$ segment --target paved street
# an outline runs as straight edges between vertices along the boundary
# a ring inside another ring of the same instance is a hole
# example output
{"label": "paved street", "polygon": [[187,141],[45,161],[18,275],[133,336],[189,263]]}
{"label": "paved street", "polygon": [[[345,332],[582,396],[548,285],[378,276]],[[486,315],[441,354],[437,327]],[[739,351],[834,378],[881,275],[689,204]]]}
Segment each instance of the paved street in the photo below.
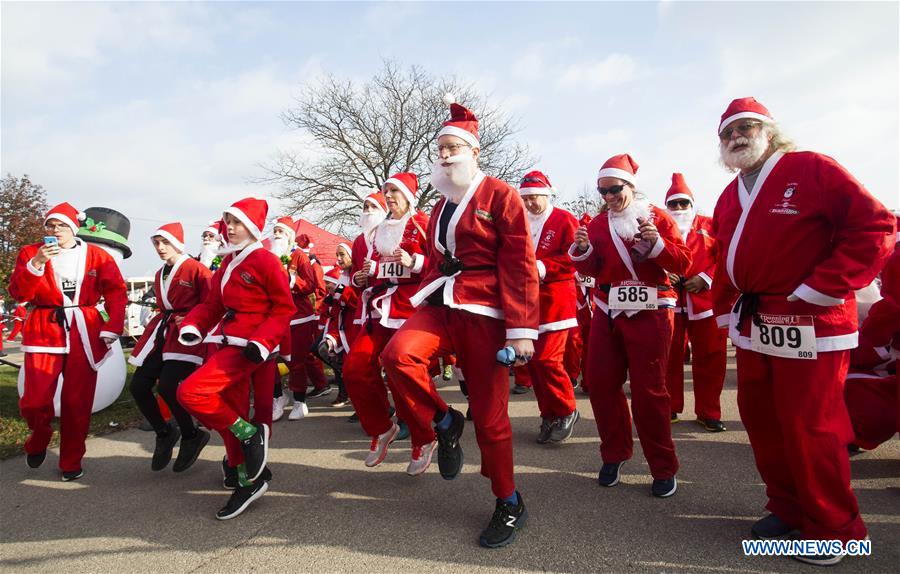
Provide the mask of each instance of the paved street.
{"label": "paved street", "polygon": [[[529,509],[530,519],[514,545],[497,551],[479,548],[476,536],[490,518],[494,503],[487,480],[478,475],[479,455],[470,423],[462,439],[467,463],[459,479],[442,481],[435,465],[423,476],[414,479],[403,474],[409,455],[409,441],[398,443],[381,466],[370,471],[361,464],[369,443],[357,425],[345,423],[349,410],[328,408],[331,397],[312,400],[309,419],[276,423],[270,457],[274,478],[269,492],[239,519],[220,523],[213,514],[229,497],[220,484],[221,441],[216,437],[196,465],[185,474],[149,471],[154,434],[132,429],[89,440],[84,479],[71,483],[60,482],[53,452],[40,470],[27,470],[23,456],[0,463],[3,496],[0,500],[0,570],[7,572],[476,572],[537,571],[582,572],[817,572],[786,558],[744,558],[740,542],[763,511],[764,495],[735,406],[734,370],[732,364],[723,401],[728,432],[713,436],[687,420],[673,426],[681,466],[678,494],[663,501],[650,497],[648,468],[636,443],[635,457],[624,467],[623,483],[609,490],[597,486],[598,439],[588,399],[579,393],[579,408],[584,416],[570,443],[544,447],[534,442],[538,424],[533,394],[513,397],[510,409],[516,441],[517,482]],[[900,442],[895,439],[875,452],[853,458],[854,485],[873,541],[872,557],[845,559],[836,572],[897,573],[900,562]],[[446,397],[461,409],[464,399],[453,384],[443,386]]]}

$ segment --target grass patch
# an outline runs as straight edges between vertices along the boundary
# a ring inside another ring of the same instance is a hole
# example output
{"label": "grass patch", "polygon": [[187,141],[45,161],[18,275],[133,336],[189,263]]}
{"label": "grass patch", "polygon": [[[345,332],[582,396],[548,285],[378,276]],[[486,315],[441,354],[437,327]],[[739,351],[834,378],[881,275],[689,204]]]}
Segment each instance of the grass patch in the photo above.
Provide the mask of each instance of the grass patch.
{"label": "grass patch", "polygon": [[[28,436],[29,430],[26,423],[21,417],[19,411],[17,385],[18,369],[4,365],[0,367],[0,460],[23,453],[24,443]],[[135,367],[127,363],[127,374],[126,383],[122,393],[113,404],[101,411],[92,415],[90,431],[90,435],[98,435],[136,426],[141,420],[141,415],[128,389]],[[53,419],[54,434],[50,444],[51,447],[58,446],[59,439],[58,430],[58,419]]]}

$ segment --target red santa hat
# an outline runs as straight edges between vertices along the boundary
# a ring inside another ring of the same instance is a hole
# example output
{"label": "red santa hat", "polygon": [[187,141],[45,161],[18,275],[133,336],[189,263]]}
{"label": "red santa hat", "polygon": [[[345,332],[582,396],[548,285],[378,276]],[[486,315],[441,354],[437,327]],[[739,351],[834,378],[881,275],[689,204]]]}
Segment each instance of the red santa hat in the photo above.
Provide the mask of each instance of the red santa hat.
{"label": "red santa hat", "polygon": [[417,176],[413,173],[409,172],[400,172],[387,179],[382,187],[384,190],[387,184],[392,184],[398,188],[407,200],[412,210],[417,206],[416,197],[419,187]]}
{"label": "red santa hat", "polygon": [[765,122],[773,122],[774,120],[768,109],[752,97],[746,97],[733,100],[722,115],[720,121],[718,132],[720,135],[728,125],[737,120],[748,118],[756,119]]}
{"label": "red santa hat", "polygon": [[262,230],[265,226],[268,209],[268,204],[265,199],[249,197],[237,201],[225,210],[224,214],[229,214],[238,219],[248,230],[253,237],[258,240],[262,234]]}
{"label": "red santa hat", "polygon": [[608,159],[603,165],[598,173],[598,178],[611,177],[620,179],[629,183],[634,187],[636,184],[636,173],[639,167],[636,161],[628,154],[619,154]]}
{"label": "red santa hat", "polygon": [[384,195],[381,191],[377,191],[369,194],[364,198],[364,203],[369,203],[380,209],[382,212],[387,213],[387,206],[386,201]]}
{"label": "red santa hat", "polygon": [[675,200],[685,199],[690,201],[693,206],[694,202],[694,198],[692,192],[688,187],[681,173],[673,173],[671,186],[667,192],[665,200],[666,203]]}
{"label": "red santa hat", "polygon": [[153,233],[151,237],[160,236],[166,239],[175,249],[181,253],[185,252],[183,225],[179,222],[171,222],[161,226]]}
{"label": "red santa hat", "polygon": [[305,233],[297,236],[296,239],[296,243],[298,247],[308,254],[310,250],[314,245],[309,236]]}
{"label": "red santa hat", "polygon": [[218,220],[210,220],[207,227],[201,234],[206,233],[210,233],[215,236],[221,235],[221,227],[222,219]]}
{"label": "red santa hat", "polygon": [[478,132],[478,121],[474,114],[468,109],[461,105],[456,103],[455,97],[451,94],[446,94],[443,98],[443,102],[450,107],[451,119],[443,123],[443,126],[439,132],[437,137],[445,135],[452,135],[462,139],[474,148],[480,148],[480,142]]}
{"label": "red santa hat", "polygon": [[87,217],[85,213],[81,212],[66,201],[55,206],[49,210],[44,220],[45,225],[49,219],[57,219],[72,229],[73,234],[77,234],[80,227],[79,222],[84,221]]}
{"label": "red santa hat", "polygon": [[324,280],[337,284],[338,284],[340,280],[341,270],[338,266],[333,266],[327,270],[324,274]]}
{"label": "red santa hat", "polygon": [[350,245],[346,243],[342,242],[337,245],[342,248],[347,252],[348,256],[352,258],[352,249]]}
{"label": "red santa hat", "polygon": [[524,176],[519,186],[519,192],[521,196],[534,195],[551,195],[554,191],[548,177],[540,171],[535,170],[528,173]]}
{"label": "red santa hat", "polygon": [[281,229],[288,234],[288,243],[293,243],[296,236],[297,231],[296,229],[297,225],[291,217],[287,216],[282,216],[275,221],[274,228],[277,229]]}

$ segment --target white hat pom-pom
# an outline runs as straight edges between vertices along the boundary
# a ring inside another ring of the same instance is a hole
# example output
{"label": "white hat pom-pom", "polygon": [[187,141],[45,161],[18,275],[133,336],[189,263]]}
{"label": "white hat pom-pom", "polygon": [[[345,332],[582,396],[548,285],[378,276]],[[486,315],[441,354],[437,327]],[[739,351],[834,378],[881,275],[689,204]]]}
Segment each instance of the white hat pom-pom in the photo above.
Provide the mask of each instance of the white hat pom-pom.
{"label": "white hat pom-pom", "polygon": [[78,212],[76,218],[80,221],[85,221],[87,217],[86,213],[82,212]]}
{"label": "white hat pom-pom", "polygon": [[443,97],[442,100],[445,105],[449,106],[452,104],[456,103],[456,99],[454,95],[450,93],[446,93]]}

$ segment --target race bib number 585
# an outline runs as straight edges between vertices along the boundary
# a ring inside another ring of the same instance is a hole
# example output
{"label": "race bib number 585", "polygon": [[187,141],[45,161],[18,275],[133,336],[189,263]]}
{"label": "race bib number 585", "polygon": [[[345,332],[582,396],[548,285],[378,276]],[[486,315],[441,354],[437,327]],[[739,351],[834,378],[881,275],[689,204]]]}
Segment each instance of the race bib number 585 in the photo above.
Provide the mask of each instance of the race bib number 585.
{"label": "race bib number 585", "polygon": [[773,356],[788,358],[811,360],[817,357],[815,330],[812,316],[774,315],[758,314],[758,321],[753,321],[751,328],[751,350]]}
{"label": "race bib number 585", "polygon": [[657,287],[638,281],[622,281],[611,286],[609,297],[609,306],[612,309],[623,310],[653,310],[658,308],[658,302]]}

